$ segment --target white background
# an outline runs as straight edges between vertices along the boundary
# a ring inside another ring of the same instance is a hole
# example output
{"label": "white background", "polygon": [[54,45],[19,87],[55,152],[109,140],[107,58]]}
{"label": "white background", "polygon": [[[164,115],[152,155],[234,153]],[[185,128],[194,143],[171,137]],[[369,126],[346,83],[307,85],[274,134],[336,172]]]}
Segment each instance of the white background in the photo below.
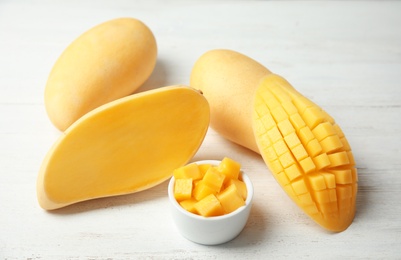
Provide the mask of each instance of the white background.
{"label": "white background", "polygon": [[[146,1],[113,0],[87,1],[21,1],[1,0],[0,6],[0,259],[248,259],[313,258],[393,259],[401,256],[400,242],[401,234],[401,181],[400,166],[401,122],[401,2],[397,1]],[[255,185],[254,203],[249,221],[242,233],[231,242],[218,246],[201,246],[188,241],[178,233],[170,217],[167,195],[167,182],[148,190],[136,194],[84,202],[51,212],[42,211],[36,200],[36,178],[44,156],[61,133],[50,123],[44,108],[44,87],[49,73],[55,61],[68,44],[86,30],[104,21],[123,16],[135,17],[146,23],[156,36],[159,50],[157,65],[151,77],[139,91],[175,84],[189,84],[190,71],[197,58],[208,50],[218,48],[233,49],[254,58],[274,72],[285,77],[303,94],[318,104],[333,116],[344,131],[353,150],[359,171],[359,190],[357,200],[357,212],[354,222],[346,231],[332,234],[319,227],[297,208],[278,185],[259,155],[225,140],[211,130],[193,160],[208,159],[221,159],[226,156],[239,160]]]}

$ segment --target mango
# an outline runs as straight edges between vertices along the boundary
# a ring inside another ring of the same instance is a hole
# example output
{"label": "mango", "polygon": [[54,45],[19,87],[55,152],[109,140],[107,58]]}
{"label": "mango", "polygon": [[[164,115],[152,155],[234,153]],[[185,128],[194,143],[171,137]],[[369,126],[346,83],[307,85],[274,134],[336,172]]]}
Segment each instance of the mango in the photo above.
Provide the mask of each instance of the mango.
{"label": "mango", "polygon": [[196,211],[197,212],[201,215],[205,217],[219,216],[224,214],[224,210],[220,202],[216,197],[214,194],[211,194],[194,204],[194,207]]}
{"label": "mango", "polygon": [[97,108],[86,114],[71,125],[55,143],[46,156],[42,163],[37,182],[37,195],[40,206],[49,211],[82,201],[98,198],[133,193],[150,188],[170,178],[174,170],[186,164],[195,154],[202,143],[208,129],[210,117],[208,102],[200,92],[185,86],[169,86],[136,94],[113,101]]}
{"label": "mango", "polygon": [[247,196],[247,191],[246,184],[242,181],[238,179],[229,179],[229,181],[227,183],[226,187],[228,187],[232,185],[235,185],[238,192],[240,194],[244,201],[246,200]]}
{"label": "mango", "polygon": [[190,178],[185,178],[180,179],[177,179],[175,183],[174,190],[174,196],[177,201],[180,202],[184,200],[188,200],[191,199],[192,195],[192,190],[193,180]]}
{"label": "mango", "polygon": [[[242,181],[240,173],[240,163],[230,158],[226,157],[217,165],[203,164],[192,163],[174,170],[174,196],[178,203],[186,210],[192,213],[206,217],[217,216],[228,214],[234,211],[244,205],[247,197],[247,191],[246,184]],[[193,172],[199,172],[194,168],[197,167],[201,172],[205,172],[201,180],[195,180],[189,177]],[[193,187],[192,191],[189,190]]]}
{"label": "mango", "polygon": [[[356,208],[356,197],[358,186],[357,171],[351,150],[345,137],[335,120],[316,104],[306,98],[294,89],[290,83],[280,76],[275,74],[270,74],[261,81],[256,92],[253,108],[253,127],[256,140],[264,160],[278,182],[296,204],[317,223],[328,230],[338,232],[347,229],[353,220]],[[339,171],[349,181],[336,180],[336,176]],[[274,130],[278,133],[273,135],[269,133]]]}
{"label": "mango", "polygon": [[243,198],[238,190],[236,185],[232,184],[225,189],[217,195],[217,197],[220,202],[225,214],[228,214],[234,211],[245,204],[245,202]]}
{"label": "mango", "polygon": [[189,179],[189,178],[195,181],[198,180],[202,179],[203,175],[197,164],[193,163],[186,165],[175,170],[174,169],[173,175],[175,178],[176,179]]}
{"label": "mango", "polygon": [[241,168],[241,164],[232,159],[227,157],[225,157],[218,166],[218,172],[222,173],[225,177],[224,180],[224,184],[226,184],[231,180],[237,180],[239,176]]}
{"label": "mango", "polygon": [[217,192],[218,192],[214,186],[207,185],[209,184],[202,180],[199,180],[194,186],[194,188],[192,194],[193,198],[197,200],[198,201],[211,194],[217,194]]}
{"label": "mango", "polygon": [[194,206],[198,201],[193,198],[189,198],[191,199],[184,200],[180,202],[179,203],[181,207],[182,207],[189,212],[194,213],[192,214],[197,214],[196,211],[196,210]]}
{"label": "mango", "polygon": [[[226,138],[260,154],[277,181],[293,201],[313,220],[325,229],[336,232],[343,231],[349,227],[355,216],[358,181],[357,169],[350,145],[340,127],[331,116],[320,107],[297,91],[289,82],[279,75],[272,73],[257,62],[246,56],[230,50],[213,50],[202,55],[194,65],[191,76],[191,86],[198,88],[204,93],[211,106],[211,126]],[[215,122],[216,117],[221,122]]]}
{"label": "mango", "polygon": [[155,38],[150,29],[141,21],[131,18],[120,18],[107,21],[92,28],[81,35],[70,44],[56,61],[50,73],[46,84],[44,97],[46,110],[51,122],[62,132],[78,119],[90,111],[106,103],[131,94],[143,84],[150,76],[156,64],[157,52],[157,46]]}
{"label": "mango", "polygon": [[229,50],[211,50],[202,55],[194,64],[190,77],[190,86],[201,90],[208,101],[210,105],[211,113],[211,118],[210,127],[227,139],[233,142],[257,152],[259,151],[252,131],[252,111],[250,105],[253,101],[253,97],[260,79],[264,76],[271,73],[268,69],[254,60],[240,53]]}
{"label": "mango", "polygon": [[225,179],[225,175],[219,171],[216,167],[210,167],[203,177],[202,181],[207,185],[217,192],[221,192],[220,191],[223,185]]}

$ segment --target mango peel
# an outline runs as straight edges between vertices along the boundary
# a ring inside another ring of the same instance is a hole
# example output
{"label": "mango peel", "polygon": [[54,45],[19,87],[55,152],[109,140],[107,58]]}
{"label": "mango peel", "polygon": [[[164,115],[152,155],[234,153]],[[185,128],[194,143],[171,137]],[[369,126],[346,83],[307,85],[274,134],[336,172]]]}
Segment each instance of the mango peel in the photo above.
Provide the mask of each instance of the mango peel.
{"label": "mango peel", "polygon": [[152,31],[140,20],[132,18],[119,18],[104,22],[88,30],[73,41],[62,53],[55,63],[48,77],[45,90],[45,107],[50,120],[59,130],[64,131],[73,123],[88,112],[104,104],[133,93],[149,78],[156,64],[157,54],[157,43]]}

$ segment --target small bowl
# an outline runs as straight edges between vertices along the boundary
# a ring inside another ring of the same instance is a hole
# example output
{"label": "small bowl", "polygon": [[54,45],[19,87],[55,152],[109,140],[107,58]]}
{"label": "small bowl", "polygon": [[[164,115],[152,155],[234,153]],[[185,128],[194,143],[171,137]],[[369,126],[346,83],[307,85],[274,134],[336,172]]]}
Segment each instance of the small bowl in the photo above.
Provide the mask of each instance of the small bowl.
{"label": "small bowl", "polygon": [[[247,188],[247,197],[245,203],[245,205],[230,213],[225,215],[212,217],[205,217],[194,214],[181,207],[174,197],[174,186],[175,180],[172,176],[168,186],[168,194],[171,206],[172,217],[175,224],[181,234],[189,240],[199,244],[208,245],[215,245],[227,242],[237,237],[246,225],[250,213],[253,196],[253,186],[248,176],[242,171],[241,172],[242,179],[245,183]],[[205,160],[196,162],[198,165],[203,164],[210,164],[216,166],[220,163],[220,161],[214,160]]]}

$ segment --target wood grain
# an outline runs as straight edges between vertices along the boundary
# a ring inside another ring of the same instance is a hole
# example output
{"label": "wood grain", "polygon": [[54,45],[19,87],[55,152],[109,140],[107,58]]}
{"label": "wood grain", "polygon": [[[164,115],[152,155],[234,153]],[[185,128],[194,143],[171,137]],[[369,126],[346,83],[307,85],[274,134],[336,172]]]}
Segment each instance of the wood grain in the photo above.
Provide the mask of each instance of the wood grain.
{"label": "wood grain", "polygon": [[[399,240],[401,236],[401,190],[400,160],[401,128],[401,29],[401,1],[391,1],[149,1],[107,0],[91,1],[6,1],[0,1],[0,157],[0,259],[278,259],[285,258],[340,259],[395,259],[400,257]],[[254,203],[248,224],[241,234],[231,242],[218,246],[201,246],[188,241],[179,234],[170,218],[166,182],[154,188],[135,194],[85,202],[52,212],[46,212],[39,207],[36,198],[36,177],[44,156],[61,133],[52,126],[45,112],[43,97],[47,77],[56,59],[67,45],[84,31],[101,22],[121,16],[131,16],[142,20],[154,31],[159,47],[158,61],[155,71],[140,91],[175,84],[188,84],[191,68],[196,59],[207,50],[218,48],[233,49],[254,58],[276,73],[285,77],[303,94],[318,104],[333,116],[343,129],[353,150],[359,171],[359,190],[357,200],[357,213],[353,223],[345,232],[334,234],[322,230],[295,206],[277,184],[259,155],[229,142],[210,129],[202,146],[192,160],[217,159],[228,156],[240,161],[254,183],[255,189]]]}

